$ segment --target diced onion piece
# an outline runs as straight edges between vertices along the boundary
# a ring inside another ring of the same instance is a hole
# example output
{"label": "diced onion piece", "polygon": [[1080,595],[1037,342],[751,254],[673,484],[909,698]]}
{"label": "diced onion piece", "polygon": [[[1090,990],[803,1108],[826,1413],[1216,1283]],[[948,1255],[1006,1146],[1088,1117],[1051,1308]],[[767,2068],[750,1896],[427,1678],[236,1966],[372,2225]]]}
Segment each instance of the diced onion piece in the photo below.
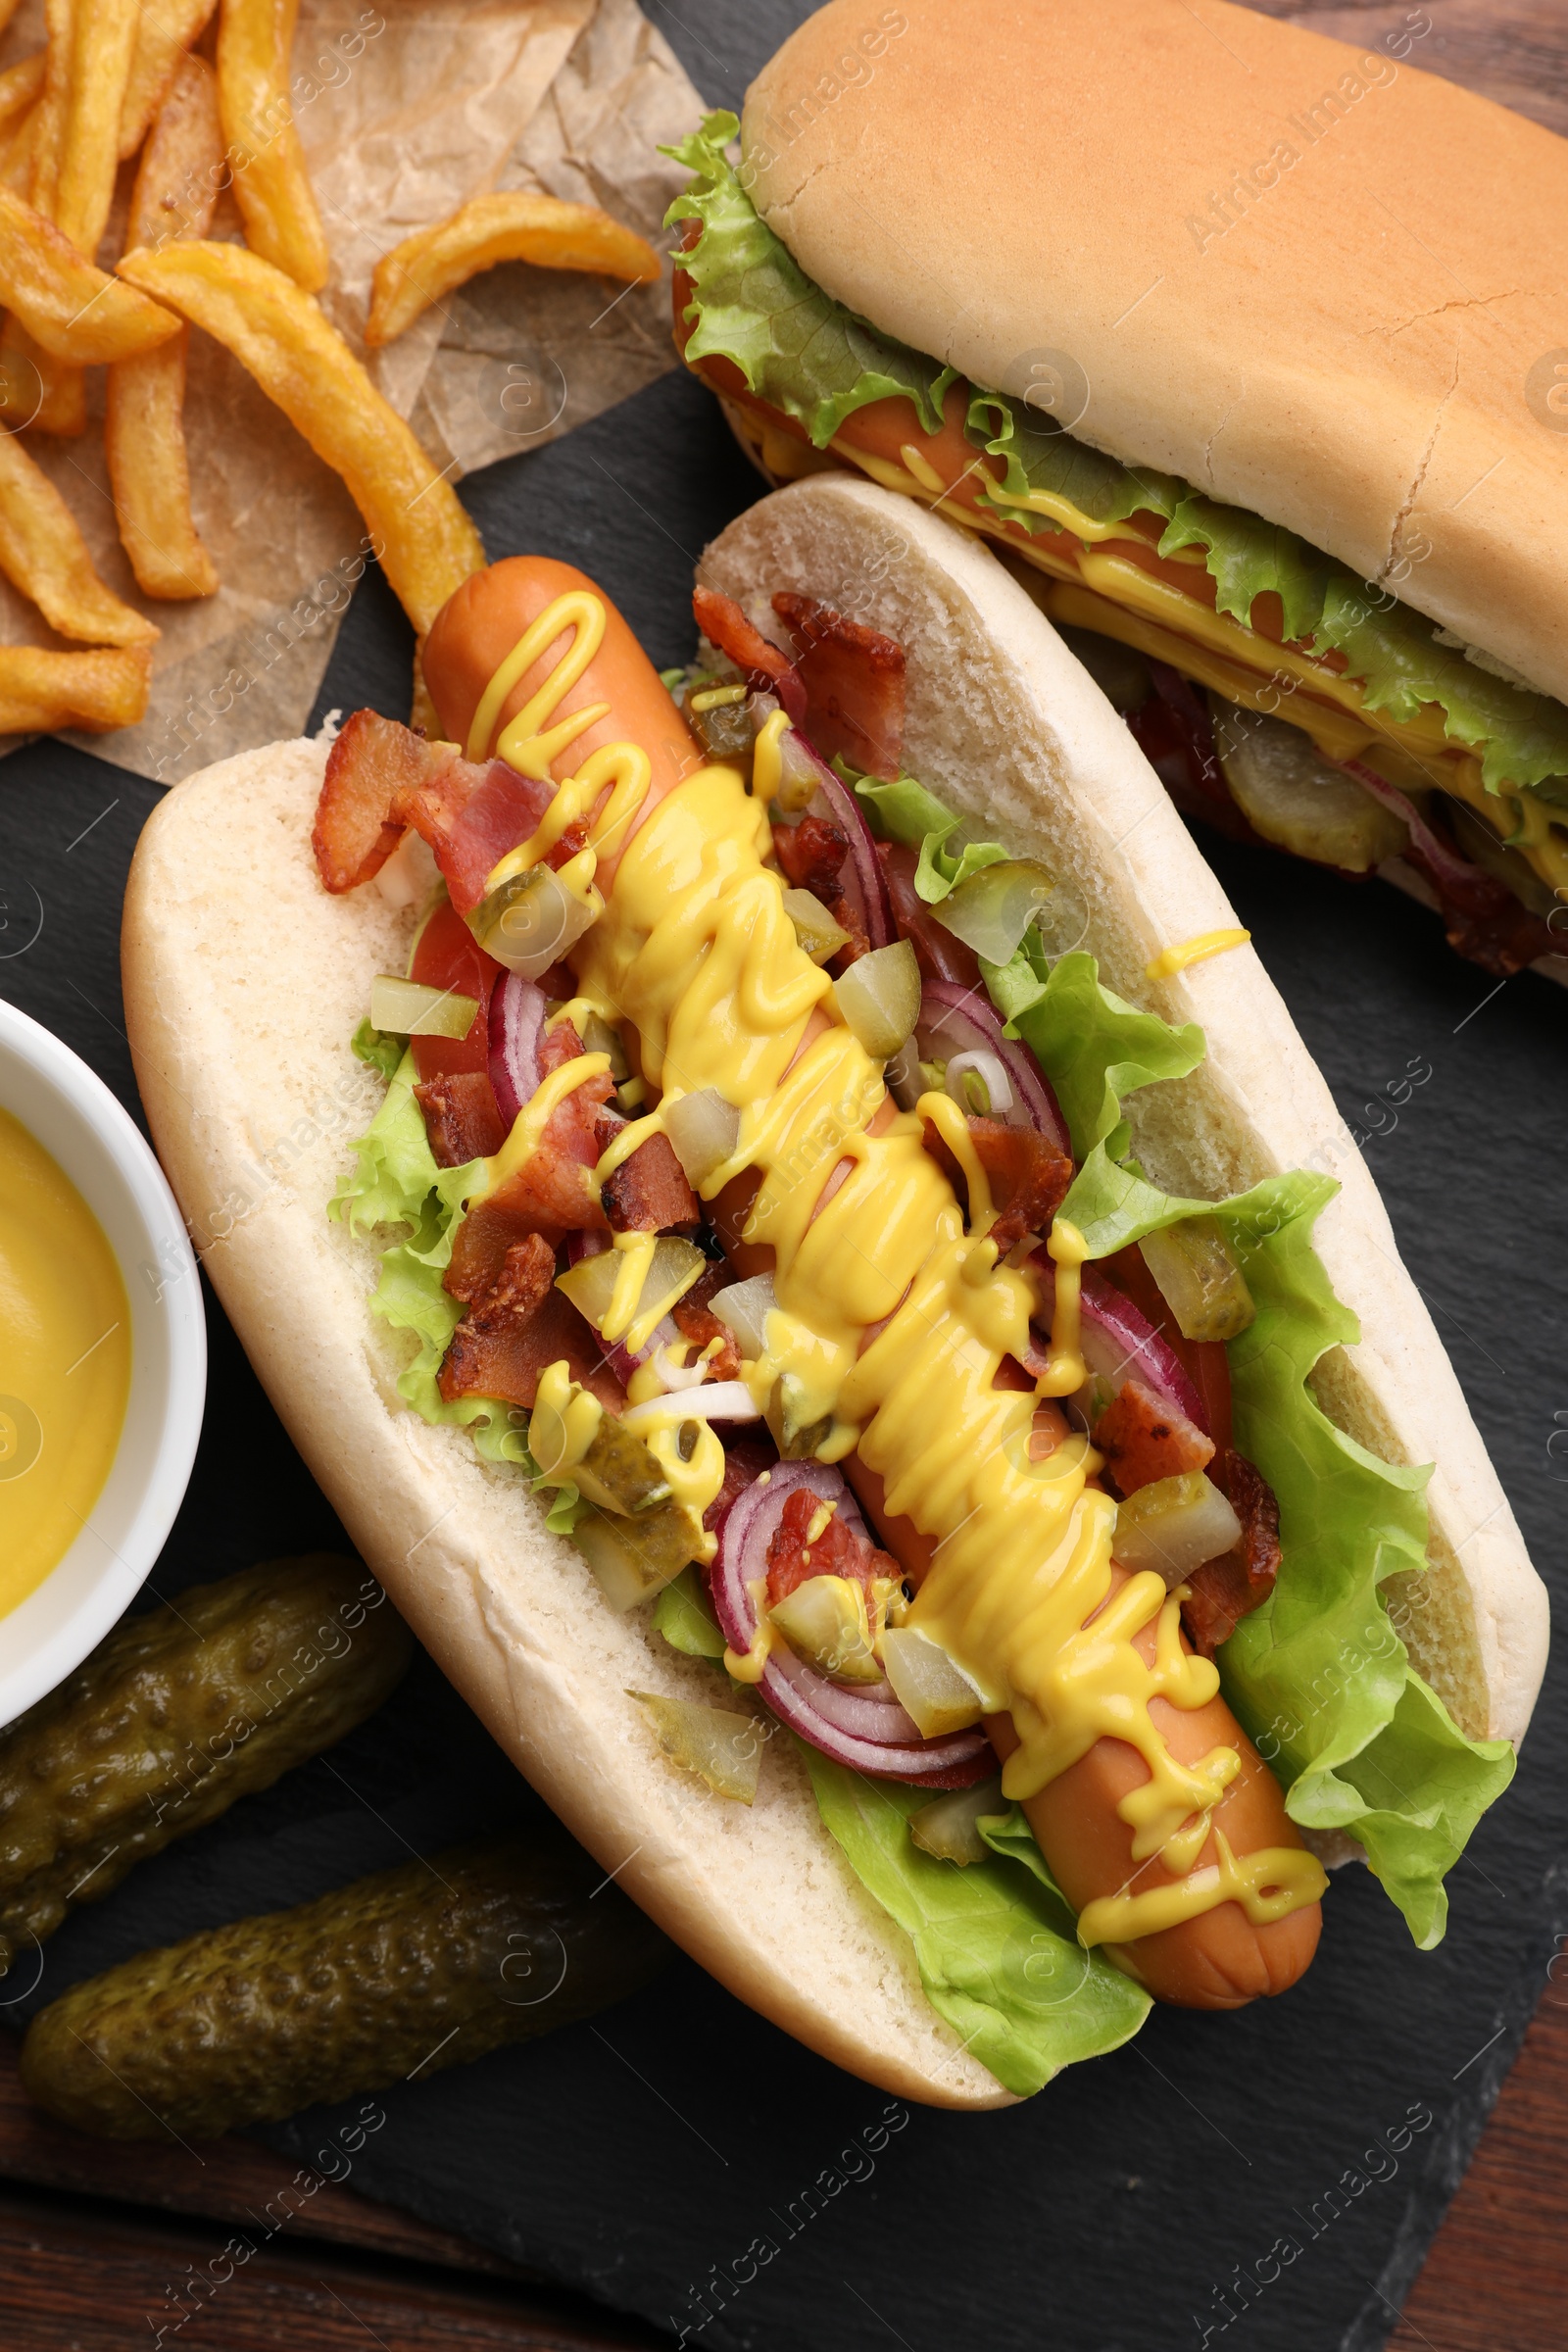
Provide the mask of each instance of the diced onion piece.
{"label": "diced onion piece", "polygon": [[676,1364],[666,1344],[657,1348],[652,1357],[652,1369],[666,1394],[685,1392],[702,1384],[705,1376],[705,1366],[701,1360],[685,1364]]}
{"label": "diced onion piece", "polygon": [[798,732],[791,728],[781,736],[779,743],[780,776],[775,798],[779,807],[788,813],[805,812],[820,783],[820,769]]}
{"label": "diced onion piece", "polygon": [[369,1014],[371,1025],[384,1034],[461,1039],[466,1036],[478,1011],[477,1002],[469,997],[397,976],[377,974],[371,985]]}
{"label": "diced onion piece", "polygon": [[849,940],[849,934],[814,894],[803,888],[789,888],[783,894],[783,906],[795,928],[799,942],[815,964],[822,965]]}
{"label": "diced onion piece", "polygon": [[924,1738],[938,1738],[980,1722],[984,1710],[981,1695],[946,1650],[919,1628],[886,1628],[880,1645],[888,1682]]}
{"label": "diced onion piece", "polygon": [[1145,1262],[1171,1310],[1184,1337],[1193,1342],[1226,1342],[1239,1336],[1254,1322],[1256,1310],[1249,1288],[1223,1231],[1212,1217],[1195,1217],[1145,1236],[1141,1246]]}
{"label": "diced onion piece", "polygon": [[765,1327],[767,1314],[777,1303],[772,1275],[760,1275],[717,1291],[710,1301],[711,1310],[732,1332],[739,1343],[743,1356],[756,1361],[765,1353]]}
{"label": "diced onion piece", "polygon": [[[679,1391],[683,1414],[694,1419],[746,1421],[760,1418],[756,1403],[743,1381],[708,1383]],[[668,1396],[648,1398],[630,1407],[621,1418],[620,1427],[636,1432],[659,1425],[669,1417]]]}
{"label": "diced onion piece", "polygon": [[972,874],[930,911],[935,919],[988,962],[1006,964],[1054,887],[1054,878],[1045,866],[1035,859],[1008,859],[984,868]]}
{"label": "diced onion piece", "polygon": [[[696,1244],[675,1236],[663,1236],[657,1242],[637,1303],[630,1319],[632,1325],[645,1320],[656,1308],[659,1321],[701,1275],[708,1261]],[[623,1253],[613,1249],[583,1257],[557,1277],[557,1285],[600,1334],[610,1312]]]}
{"label": "diced onion piece", "polygon": [[650,1598],[690,1563],[697,1545],[691,1516],[671,1502],[632,1519],[591,1511],[578,1520],[572,1535],[612,1606],[619,1614]]}
{"label": "diced onion piece", "polygon": [[915,1027],[920,1008],[921,977],[914,950],[907,941],[902,939],[858,958],[834,985],[835,1001],[844,1019],[870,1056],[885,1061],[897,1054]]}
{"label": "diced onion piece", "polygon": [[1378,803],[1339,767],[1325,760],[1306,733],[1289,721],[1242,710],[1216,697],[1211,702],[1215,746],[1230,793],[1254,831],[1267,841],[1308,858],[1354,872],[1367,872],[1407,847],[1408,830],[1397,814]]}
{"label": "diced onion piece", "polygon": [[1227,1497],[1201,1472],[1194,1471],[1152,1483],[1118,1505],[1112,1552],[1117,1561],[1133,1571],[1153,1570],[1173,1590],[1204,1563],[1232,1549],[1242,1540],[1241,1524]]}
{"label": "diced onion piece", "polygon": [[598,1331],[609,1312],[620,1262],[620,1252],[612,1249],[582,1257],[556,1278],[557,1286],[585,1318]]}
{"label": "diced onion piece", "polygon": [[732,1156],[737,1147],[741,1112],[713,1088],[706,1088],[664,1103],[662,1110],[662,1125],[689,1183],[695,1187]]}
{"label": "diced onion piece", "polygon": [[992,1851],[979,1834],[979,1819],[1006,1812],[999,1779],[991,1779],[971,1788],[951,1791],[934,1799],[909,1816],[909,1831],[915,1845],[936,1857],[965,1866],[986,1860]]}
{"label": "diced onion piece", "polygon": [[1002,1057],[982,1049],[957,1054],[946,1065],[943,1080],[944,1091],[967,1112],[980,1116],[1002,1117],[1013,1106],[1013,1090]]}
{"label": "diced onion piece", "polygon": [[648,1716],[662,1750],[673,1761],[698,1775],[715,1794],[751,1804],[758,1787],[762,1743],[756,1719],[749,1715],[633,1690],[627,1693],[636,1700]]}
{"label": "diced onion piece", "polygon": [[550,866],[541,864],[514,873],[484,897],[466,918],[478,944],[508,968],[525,978],[535,979],[561,958],[593,924],[598,910],[592,899],[576,896]]}
{"label": "diced onion piece", "polygon": [[767,1612],[795,1653],[834,1680],[858,1684],[882,1682],[883,1676],[872,1647],[864,1594],[858,1581],[826,1574],[809,1578]]}

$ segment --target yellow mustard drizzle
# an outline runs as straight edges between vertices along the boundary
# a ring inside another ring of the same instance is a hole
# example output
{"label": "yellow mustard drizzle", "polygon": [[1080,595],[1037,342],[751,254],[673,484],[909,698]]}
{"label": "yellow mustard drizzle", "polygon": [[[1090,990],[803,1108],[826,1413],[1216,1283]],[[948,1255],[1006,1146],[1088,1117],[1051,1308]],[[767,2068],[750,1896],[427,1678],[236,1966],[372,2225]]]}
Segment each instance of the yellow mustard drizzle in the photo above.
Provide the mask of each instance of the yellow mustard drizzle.
{"label": "yellow mustard drizzle", "polygon": [[[1186,1710],[1205,1705],[1219,1689],[1216,1666],[1181,1648],[1178,1599],[1149,1571],[1111,1585],[1115,1501],[1087,1484],[1101,1460],[1081,1434],[1035,1462],[1028,1448],[1038,1401],[1083,1385],[1077,1306],[1083,1237],[1058,1217],[1047,1242],[1058,1269],[1049,1366],[1034,1393],[995,1387],[1004,1356],[1025,1357],[1035,1290],[962,1215],[948,1181],[924,1146],[920,1113],[897,1112],[875,1136],[866,1131],[887,1101],[881,1068],[835,1014],[828,978],[801,949],[771,869],[764,760],[751,796],[734,768],[715,763],[688,773],[630,832],[601,917],[573,952],[582,992],[596,1004],[635,1012],[646,1078],[668,1099],[711,1087],[742,1113],[735,1152],[699,1187],[710,1200],[746,1169],[761,1178],[742,1238],[775,1251],[774,1293],[757,1383],[793,1398],[796,1427],[824,1423],[815,1458],[837,1461],[853,1450],[884,1481],[887,1506],[936,1543],[931,1568],[907,1616],[949,1650],[996,1712],[1009,1712],[1020,1741],[1003,1773],[1008,1798],[1031,1797],[1106,1735],[1135,1746],[1150,1776],[1120,1803],[1139,1863],[1158,1854],[1176,1880],[1108,1913],[1122,1937],[1146,1933],[1154,1903],[1167,1926],[1229,1899],[1275,1904],[1271,1917],[1316,1898],[1325,1881],[1313,1857],[1283,1848],[1195,1871],[1215,1804],[1241,1768],[1236,1750],[1219,1745],[1191,1767],[1175,1759],[1149,1714],[1154,1696]],[[593,846],[626,830],[634,808],[635,747],[612,745],[558,788],[573,818],[588,814],[590,770],[614,789],[588,835]],[[683,1502],[700,1513],[722,1479],[722,1448],[706,1424],[689,1462],[678,1460],[679,1396],[649,1439]],[[965,1166],[978,1227],[991,1223],[991,1200],[958,1106],[935,1095],[921,1101]],[[564,598],[541,616],[487,695],[491,724],[513,683],[564,627]],[[758,1681],[775,1636],[764,1614],[750,1652],[724,1658],[736,1680]],[[582,674],[581,648],[600,639],[574,612],[569,684]],[[528,706],[538,726],[557,709],[556,673]],[[1155,1659],[1146,1665],[1135,1641],[1156,1619]],[[806,1027],[819,1007],[830,1025],[802,1053]],[[760,734],[774,761],[783,726],[770,719]],[[1106,1935],[1092,1905],[1086,1942]],[[631,1267],[637,1237],[619,1237]]]}
{"label": "yellow mustard drizzle", "polygon": [[1166,948],[1146,964],[1146,976],[1152,981],[1170,977],[1193,964],[1250,943],[1251,932],[1240,926],[1209,931]]}
{"label": "yellow mustard drizzle", "polygon": [[[544,1130],[556,1108],[577,1088],[609,1071],[609,1056],[603,1054],[583,1054],[549,1073],[518,1114],[501,1152],[480,1163],[482,1173],[469,1200],[485,1199],[519,1171],[537,1152]],[[591,1174],[583,1169],[585,1190],[596,1202],[598,1196]]]}

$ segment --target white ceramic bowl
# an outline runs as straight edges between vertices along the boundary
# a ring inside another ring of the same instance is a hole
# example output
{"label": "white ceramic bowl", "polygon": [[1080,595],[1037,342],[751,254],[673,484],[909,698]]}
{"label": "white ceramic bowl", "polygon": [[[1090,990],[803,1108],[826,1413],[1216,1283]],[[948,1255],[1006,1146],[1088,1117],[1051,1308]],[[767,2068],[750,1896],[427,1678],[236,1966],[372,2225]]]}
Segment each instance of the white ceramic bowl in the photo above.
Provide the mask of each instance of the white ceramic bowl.
{"label": "white ceramic bowl", "polygon": [[121,1617],[157,1560],[187,1487],[202,1422],[206,1380],[205,1320],[195,1259],[174,1199],[147,1143],[111,1092],[77,1055],[35,1021],[0,1000],[0,1106],[11,1112],[54,1158],[94,1213],[119,1261],[132,1316],[131,1377],[126,1415],[118,1450],[88,1524],[38,1588],[0,1621],[0,1725],[7,1724],[68,1676]]}

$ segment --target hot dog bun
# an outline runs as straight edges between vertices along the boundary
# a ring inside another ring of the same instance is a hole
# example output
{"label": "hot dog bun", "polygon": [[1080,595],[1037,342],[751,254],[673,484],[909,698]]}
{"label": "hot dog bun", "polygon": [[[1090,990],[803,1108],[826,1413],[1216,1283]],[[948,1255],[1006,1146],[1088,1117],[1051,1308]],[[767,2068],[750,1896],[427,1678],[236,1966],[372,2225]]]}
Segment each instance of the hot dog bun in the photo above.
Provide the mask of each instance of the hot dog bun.
{"label": "hot dog bun", "polygon": [[762,216],[812,279],[874,325],[984,384],[1022,397],[1047,379],[1067,386],[1059,423],[1125,462],[1173,471],[1210,495],[1288,526],[1560,698],[1568,697],[1568,628],[1559,582],[1568,505],[1561,434],[1562,285],[1568,281],[1568,145],[1539,125],[1420,70],[1420,34],[1354,47],[1216,0],[1033,0],[1000,11],[983,0],[910,0],[874,18],[856,0],[832,0],[788,39],[750,88],[743,121],[744,182]]}
{"label": "hot dog bun", "polygon": [[[376,971],[399,968],[412,923],[370,886],[334,901],[320,889],[309,844],[325,747],[302,741],[240,757],[178,786],[149,819],[131,874],[122,934],[127,1024],[152,1127],[215,1285],[295,1442],[397,1604],[503,1746],[617,1882],[732,1990],[827,2057],[901,2095],[960,2108],[1003,2104],[1008,2096],[926,2003],[907,1943],[851,1875],[818,1820],[799,1758],[774,1741],[754,1809],[719,1803],[662,1761],[627,1688],[710,1698],[709,1672],[675,1653],[638,1617],[612,1616],[574,1547],[545,1532],[541,1510],[514,1474],[483,1465],[461,1431],[425,1426],[392,1387],[403,1353],[367,1312],[376,1255],[325,1219],[325,1201],[381,1090],[348,1050]],[[1141,965],[1161,946],[1231,919],[1222,898],[1132,742],[1035,609],[986,552],[904,502],[846,479],[823,477],[764,502],[710,550],[707,577],[745,601],[765,586],[800,585],[903,637],[910,656],[909,758],[945,796],[1044,855],[1084,892],[1091,936],[1113,986],[1150,1001]],[[1247,952],[1157,992],[1159,1008],[1209,1026],[1211,1071],[1183,1089],[1191,1126],[1173,1103],[1144,1122],[1142,1149],[1159,1176],[1219,1192],[1332,1142],[1347,1196],[1326,1220],[1324,1248],[1338,1286],[1367,1320],[1366,1363],[1334,1373],[1336,1406],[1350,1427],[1398,1458],[1436,1459],[1437,1568],[1424,1664],[1468,1729],[1522,1731],[1544,1659],[1544,1604],[1489,1465],[1353,1150],[1332,1138],[1328,1098],[1256,962]]]}

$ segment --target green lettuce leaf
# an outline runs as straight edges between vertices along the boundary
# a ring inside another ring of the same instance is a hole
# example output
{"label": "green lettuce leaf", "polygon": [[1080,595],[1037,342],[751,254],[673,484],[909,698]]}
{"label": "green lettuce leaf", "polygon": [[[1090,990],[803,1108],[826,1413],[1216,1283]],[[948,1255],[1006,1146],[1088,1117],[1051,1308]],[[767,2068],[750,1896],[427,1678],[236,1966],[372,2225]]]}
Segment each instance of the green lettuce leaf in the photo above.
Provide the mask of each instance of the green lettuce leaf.
{"label": "green lettuce leaf", "polygon": [[1113,1162],[1127,1149],[1128,1131],[1120,1109],[1120,1096],[1142,1086],[1186,1075],[1201,1061],[1204,1049],[1201,1030],[1194,1023],[1175,1030],[1155,1015],[1126,1004],[1099,981],[1096,959],[1078,950],[1057,958],[1028,1004],[1020,1004],[1016,956],[997,1001],[1050,1078],[1070,1131],[1075,1156],[1083,1157],[1097,1148]]}
{"label": "green lettuce leaf", "polygon": [[[1016,499],[1035,489],[1066,498],[1094,522],[1112,523],[1144,511],[1166,518],[1161,554],[1199,546],[1216,585],[1219,610],[1248,624],[1259,595],[1280,596],[1288,638],[1343,652],[1372,710],[1407,719],[1426,703],[1441,707],[1448,741],[1480,753],[1486,786],[1524,789],[1568,777],[1568,710],[1559,701],[1495,676],[1436,640],[1433,624],[1388,591],[1359,580],[1346,565],[1254,514],[1208,499],[1173,476],[1119,461],[1032,416],[1024,404],[997,391],[971,386],[965,419],[967,439],[1003,464],[1003,489]],[[667,153],[694,172],[693,184],[668,210],[666,224],[696,219],[702,238],[681,260],[693,280],[688,359],[722,355],[740,368],[752,391],[801,423],[820,449],[854,411],[888,396],[907,395],[926,429],[937,431],[955,371],[878,332],[813,283],[759,216],[723,150],[739,131],[734,114],[716,113]],[[1035,532],[1054,526],[986,496],[984,502]]]}
{"label": "green lettuce leaf", "polygon": [[671,1645],[684,1653],[714,1659],[722,1658],[727,1644],[696,1567],[688,1566],[662,1590],[653,1611],[653,1624]]}
{"label": "green lettuce leaf", "polygon": [[801,422],[817,448],[827,445],[849,414],[879,399],[902,394],[912,399],[922,425],[934,432],[942,425],[942,398],[955,373],[880,333],[824,293],[800,269],[784,245],[760,219],[723,151],[740,127],[733,113],[718,111],[683,141],[662,150],[695,173],[692,186],[668,208],[665,226],[696,219],[703,233],[679,258],[695,288],[686,316],[694,323],[685,358],[723,357],[739,368],[752,392]]}
{"label": "green lettuce leaf", "polygon": [[[412,1334],[417,1346],[395,1383],[400,1395],[427,1423],[466,1427],[482,1459],[514,1465],[537,1479],[537,1470],[527,1447],[527,1412],[498,1399],[471,1396],[449,1402],[440,1396],[437,1374],[464,1306],[441,1287],[466,1197],[473,1188],[477,1163],[444,1170],[435,1162],[414,1088],[417,1074],[412,1051],[401,1049],[385,1099],[367,1132],[354,1144],[356,1166],[340,1185],[327,1209],[359,1239],[380,1227],[401,1226],[408,1230],[384,1247],[370,1311],[395,1330]],[[556,1533],[570,1534],[584,1508],[574,1487],[552,1490],[547,1525]],[[357,1053],[369,1025],[364,1023],[354,1042]],[[363,1059],[379,1059],[378,1052],[360,1054]]]}
{"label": "green lettuce leaf", "polygon": [[1136,2034],[1151,2006],[1150,1996],[1102,1957],[1078,1945],[1072,1912],[1053,1881],[1019,1812],[981,1824],[997,1859],[962,1867],[932,1857],[913,1843],[908,1817],[931,1799],[927,1791],[862,1777],[803,1745],[822,1818],[860,1880],[911,1938],[927,1997],[978,2059],[1012,2092],[1030,2096],[1067,2065],[1113,2050]]}
{"label": "green lettuce leaf", "polygon": [[406,1051],[405,1041],[395,1035],[384,1033],[374,1028],[368,1017],[360,1023],[351,1042],[351,1048],[357,1058],[378,1069],[386,1080],[390,1081],[397,1071]]}
{"label": "green lettuce leaf", "polygon": [[[1015,500],[1036,491],[1064,498],[1091,521],[1105,524],[1145,512],[1170,517],[1186,489],[1180,479],[1150,468],[1135,468],[1077,440],[1057,426],[1033,422],[1024,404],[998,393],[972,391],[966,416],[967,438],[1004,463],[1003,490]],[[1045,516],[1029,515],[982,492],[982,503],[1020,521],[1031,533],[1059,527]]]}

